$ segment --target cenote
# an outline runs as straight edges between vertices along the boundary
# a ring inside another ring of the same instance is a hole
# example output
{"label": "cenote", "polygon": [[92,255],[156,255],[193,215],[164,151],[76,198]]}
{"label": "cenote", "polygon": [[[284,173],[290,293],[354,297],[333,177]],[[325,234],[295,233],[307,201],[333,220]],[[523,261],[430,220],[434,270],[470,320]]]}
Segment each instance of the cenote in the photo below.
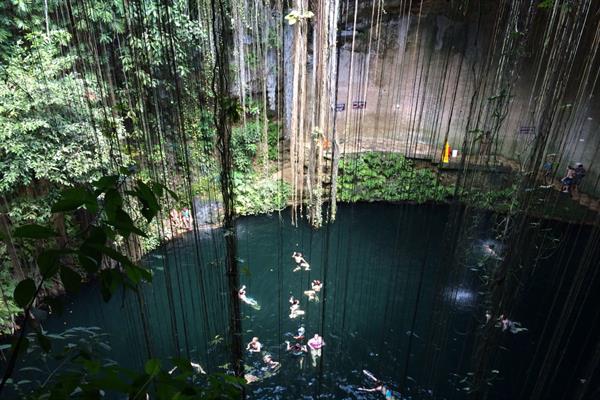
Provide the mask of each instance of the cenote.
{"label": "cenote", "polygon": [[[292,227],[289,210],[276,214],[240,218],[237,223],[238,255],[240,267],[240,283],[247,286],[248,295],[259,302],[260,311],[242,303],[242,331],[244,344],[257,335],[265,351],[281,364],[278,371],[265,373],[261,356],[245,352],[246,371],[262,379],[247,386],[248,399],[375,399],[381,394],[360,392],[358,388],[375,386],[360,372],[366,368],[405,399],[460,399],[468,397],[474,340],[486,323],[483,281],[500,264],[482,250],[485,244],[494,243],[494,225],[499,217],[489,213],[473,213],[476,220],[467,244],[455,250],[466,264],[457,270],[447,252],[454,241],[451,216],[463,210],[453,210],[450,206],[364,203],[340,206],[335,222],[316,230],[303,221]],[[223,230],[216,228],[177,238],[144,258],[154,272],[153,282],[143,286],[140,297],[128,291],[103,304],[97,285],[91,284],[77,296],[68,299],[63,316],[52,315],[43,327],[51,334],[73,327],[97,327],[107,335],[111,350],[105,356],[128,368],[141,368],[148,357],[159,357],[167,369],[173,357],[186,357],[210,372],[224,371],[229,359],[226,345],[228,313],[227,289],[223,269]],[[560,235],[561,240],[539,263],[522,292],[522,305],[511,313],[511,318],[529,330],[516,334],[500,332],[501,347],[489,368],[490,399],[512,399],[532,389],[545,352],[552,343],[543,340],[545,331],[559,323],[559,306],[570,298],[565,283],[574,278],[563,270],[581,257],[578,240],[587,234],[587,227],[548,223],[548,235]],[[567,322],[571,340],[563,344],[566,356],[554,372],[554,398],[561,398],[581,385],[579,376],[593,352],[599,326],[585,326],[586,318],[597,314],[598,289],[581,299],[579,316]],[[285,351],[285,340],[292,341],[300,325],[305,327],[307,337],[320,332],[326,343],[321,361],[314,368],[309,354],[299,358]],[[315,278],[325,282],[317,303],[303,294]],[[292,295],[300,299],[305,315],[290,319],[288,298]],[[300,250],[310,264],[310,271],[293,271],[295,264],[290,255]]]}

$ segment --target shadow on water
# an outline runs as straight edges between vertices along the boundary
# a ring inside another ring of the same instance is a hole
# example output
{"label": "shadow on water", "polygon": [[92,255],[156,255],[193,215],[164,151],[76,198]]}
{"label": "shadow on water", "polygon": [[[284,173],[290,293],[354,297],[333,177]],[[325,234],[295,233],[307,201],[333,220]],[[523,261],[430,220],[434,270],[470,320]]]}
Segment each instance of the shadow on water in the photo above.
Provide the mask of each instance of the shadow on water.
{"label": "shadow on water", "polygon": [[[482,283],[494,257],[481,248],[493,242],[491,216],[484,215],[467,249],[463,249],[469,264],[453,287],[446,287],[437,277],[449,264],[442,254],[449,211],[448,207],[380,204],[341,205],[336,223],[316,231],[304,223],[291,227],[289,213],[241,218],[238,222],[238,249],[242,284],[246,285],[248,296],[257,300],[261,307],[257,310],[244,303],[242,309],[244,343],[257,335],[264,347],[261,355],[245,354],[249,372],[263,379],[249,386],[249,399],[357,399],[384,398],[381,394],[359,392],[357,388],[375,386],[361,371],[367,369],[405,398],[461,399],[466,397],[472,340],[477,328],[485,322]],[[227,320],[226,281],[223,272],[223,254],[222,231],[216,230],[199,232],[199,248],[194,247],[194,234],[189,234],[148,255],[144,261],[155,270],[154,283],[143,288],[142,304],[131,293],[118,295],[105,305],[94,284],[70,301],[63,317],[50,317],[45,328],[52,333],[74,326],[97,326],[110,335],[111,358],[129,367],[140,367],[149,356],[165,358],[183,355],[200,364],[208,371],[218,371],[228,360],[225,344]],[[547,287],[540,281],[533,281],[530,306],[519,310],[517,319],[530,328],[528,332],[507,338],[506,349],[498,362],[499,380],[491,398],[504,399],[519,393],[519,379],[513,375],[520,358],[532,356],[543,320],[539,314],[549,300]],[[302,325],[308,338],[319,332],[325,338],[322,363],[313,368],[311,355],[295,356],[285,351],[285,341],[294,342],[293,336]],[[431,341],[442,325],[434,316],[440,301],[445,302],[452,315],[446,322],[446,336],[432,348]],[[312,301],[304,294],[313,279],[323,280],[325,286],[317,301]],[[293,272],[295,263],[290,255],[299,250],[310,264],[310,270]],[[304,315],[291,320],[288,300],[291,295],[299,299]],[[261,357],[266,353],[282,364],[277,371],[267,371]],[[554,265],[550,256],[543,264],[549,269]],[[543,281],[548,285],[553,274],[548,273]],[[494,248],[500,258],[503,250],[499,245]]]}

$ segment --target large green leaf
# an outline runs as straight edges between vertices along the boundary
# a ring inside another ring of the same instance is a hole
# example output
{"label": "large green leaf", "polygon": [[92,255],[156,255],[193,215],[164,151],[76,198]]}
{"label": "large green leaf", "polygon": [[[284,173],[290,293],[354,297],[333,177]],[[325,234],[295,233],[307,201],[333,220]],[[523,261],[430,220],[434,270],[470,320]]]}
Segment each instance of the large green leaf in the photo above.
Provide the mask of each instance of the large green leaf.
{"label": "large green leaf", "polygon": [[37,258],[37,264],[41,274],[44,279],[48,279],[55,275],[58,271],[59,265],[59,259],[62,252],[59,250],[51,249],[49,250],[44,250]]}
{"label": "large green leaf", "polygon": [[63,191],[60,198],[52,207],[52,212],[66,212],[73,211],[85,204],[91,212],[95,212],[97,207],[95,196],[86,189],[82,187],[75,187],[73,188],[69,188]]}
{"label": "large green leaf", "polygon": [[16,287],[13,294],[15,303],[22,308],[26,308],[33,299],[36,291],[36,285],[32,278],[27,278],[29,279],[22,280]]}
{"label": "large green leaf", "polygon": [[119,232],[119,233],[125,237],[128,237],[132,232],[140,236],[147,237],[146,233],[141,230],[134,225],[133,221],[127,212],[120,208],[112,215],[108,215],[108,223],[116,228]]}
{"label": "large green leaf", "polygon": [[60,269],[60,274],[61,280],[65,288],[68,292],[75,293],[79,291],[81,283],[81,276],[77,272],[72,269],[68,267],[62,266]]}
{"label": "large green leaf", "polygon": [[58,235],[50,228],[35,224],[28,224],[16,228],[13,234],[14,237],[26,238],[43,239],[53,237]]}
{"label": "large green leaf", "polygon": [[146,373],[147,374],[152,377],[157,375],[160,371],[161,366],[160,364],[160,360],[155,358],[151,359],[149,359],[145,364],[144,369]]}

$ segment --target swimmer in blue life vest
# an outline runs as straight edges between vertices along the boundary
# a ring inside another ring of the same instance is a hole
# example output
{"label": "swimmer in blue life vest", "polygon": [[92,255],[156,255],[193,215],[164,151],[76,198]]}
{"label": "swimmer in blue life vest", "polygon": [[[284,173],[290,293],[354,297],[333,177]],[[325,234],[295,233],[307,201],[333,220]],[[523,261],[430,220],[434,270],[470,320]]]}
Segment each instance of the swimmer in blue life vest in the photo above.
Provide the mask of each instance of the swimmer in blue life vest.
{"label": "swimmer in blue life vest", "polygon": [[373,388],[358,388],[359,391],[368,392],[379,392],[384,395],[386,400],[392,400],[396,399],[393,394],[392,390],[389,388],[368,371],[363,369],[363,373],[369,378],[375,382],[377,386]]}
{"label": "swimmer in blue life vest", "polygon": [[238,296],[240,300],[249,305],[257,310],[260,310],[260,307],[258,303],[255,299],[246,296],[246,286],[244,285],[239,289],[238,294]]}

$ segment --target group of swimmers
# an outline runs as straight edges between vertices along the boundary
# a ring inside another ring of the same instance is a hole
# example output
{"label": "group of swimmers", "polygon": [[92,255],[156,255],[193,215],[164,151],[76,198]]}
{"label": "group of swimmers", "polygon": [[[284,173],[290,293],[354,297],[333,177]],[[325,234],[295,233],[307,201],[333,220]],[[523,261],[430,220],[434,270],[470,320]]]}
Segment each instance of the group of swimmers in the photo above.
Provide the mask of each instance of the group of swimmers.
{"label": "group of swimmers", "polygon": [[[318,362],[322,355],[322,350],[326,343],[322,337],[317,332],[305,342],[306,336],[306,330],[303,324],[298,329],[296,334],[290,334],[294,341],[285,340],[286,347],[285,351],[298,358],[299,365],[302,368],[304,360],[304,355],[310,353],[313,367],[316,367]],[[263,346],[257,335],[250,340],[246,347],[246,351],[252,354],[262,354],[263,371],[274,373],[280,368],[281,364],[273,359],[272,355],[264,351]],[[375,382],[375,386],[368,388],[359,387],[358,391],[369,392],[378,392],[384,395],[387,400],[391,400],[395,399],[392,390],[374,376],[369,371],[363,370],[363,374]],[[311,286],[310,290],[303,291],[310,301],[319,302],[318,294],[320,293],[323,287],[323,283],[316,279],[311,281]],[[305,311],[300,309],[300,300],[292,295],[289,297],[290,309],[289,319],[295,319],[304,315]],[[294,252],[291,257],[295,262],[294,272],[301,271],[310,271],[310,265],[301,253]],[[244,284],[238,291],[238,298],[246,304],[258,310],[260,309],[258,302],[247,295],[246,287]],[[247,374],[246,379],[249,383],[259,379],[255,375]]]}
{"label": "group of swimmers", "polygon": [[565,177],[561,179],[562,187],[561,189],[563,193],[567,193],[571,195],[576,192],[584,177],[586,173],[586,171],[582,163],[577,163],[575,167],[572,167],[570,164],[567,168],[567,172]]}
{"label": "group of swimmers", "polygon": [[[299,327],[297,335],[293,336],[295,343],[291,344],[286,340],[286,351],[296,356],[301,356],[305,353],[311,352],[313,366],[317,366],[317,361],[321,356],[321,350],[325,343],[322,337],[317,333],[303,345],[305,330],[304,326]],[[304,292],[310,301],[319,301],[318,294],[321,290],[324,284],[319,280],[313,280],[311,283],[311,289]],[[238,298],[244,303],[260,311],[260,306],[257,301],[247,295],[246,287],[244,284],[238,291]],[[310,265],[305,259],[302,253],[295,252],[291,255],[296,264],[294,272],[303,270],[310,271]],[[290,306],[290,318],[294,319],[305,314],[305,311],[300,309],[300,300],[296,298],[292,295],[289,300]],[[258,337],[253,337],[251,341],[246,345],[246,350],[251,353],[259,353],[263,352],[263,347]],[[262,360],[268,370],[274,370],[280,367],[280,363],[274,360],[269,353],[265,353]],[[299,363],[302,365],[302,358]]]}
{"label": "group of swimmers", "polygon": [[169,215],[171,223],[175,231],[176,230],[193,230],[193,219],[189,208],[185,207],[180,211],[174,208],[170,211]]}

